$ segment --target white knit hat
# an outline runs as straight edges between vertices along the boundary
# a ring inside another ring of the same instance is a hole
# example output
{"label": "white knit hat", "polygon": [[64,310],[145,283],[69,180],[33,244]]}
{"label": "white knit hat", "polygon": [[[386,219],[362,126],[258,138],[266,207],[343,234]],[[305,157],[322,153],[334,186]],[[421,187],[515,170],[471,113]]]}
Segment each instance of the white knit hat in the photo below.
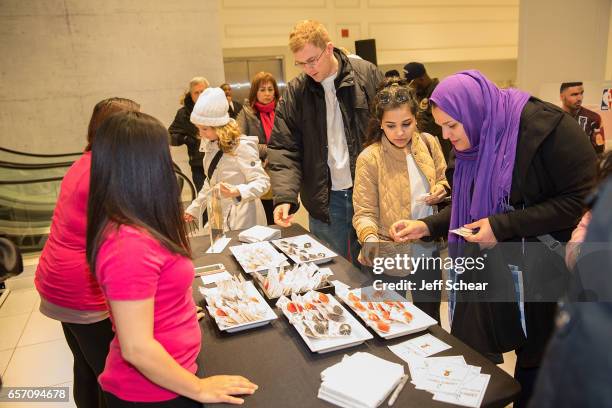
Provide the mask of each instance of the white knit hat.
{"label": "white knit hat", "polygon": [[230,117],[228,113],[229,105],[224,92],[221,88],[207,88],[198,98],[190,117],[191,122],[198,125],[217,127],[224,126],[230,121]]}

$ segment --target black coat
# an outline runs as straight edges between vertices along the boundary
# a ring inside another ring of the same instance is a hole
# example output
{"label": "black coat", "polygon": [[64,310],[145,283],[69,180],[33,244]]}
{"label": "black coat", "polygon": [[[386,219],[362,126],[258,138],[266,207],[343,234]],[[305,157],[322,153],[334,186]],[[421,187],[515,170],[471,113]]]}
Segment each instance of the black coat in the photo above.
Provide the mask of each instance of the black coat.
{"label": "black coat", "polygon": [[[598,301],[580,302],[570,302],[564,305],[559,315],[556,332],[551,340],[541,367],[530,407],[539,408],[558,407],[598,407],[609,406],[612,399],[612,388],[609,381],[612,376],[612,360],[609,349],[612,336],[612,281],[609,274],[612,269],[612,183],[612,177],[609,177],[601,192],[593,211],[592,217],[583,246],[583,252],[591,246],[597,247],[597,252],[584,255],[576,272],[582,286],[591,288],[591,294],[598,295]],[[607,250],[601,250],[604,245]]]}
{"label": "black coat", "polygon": [[[516,158],[509,202],[517,210],[488,217],[497,242],[519,241],[523,238],[536,244],[538,235],[550,234],[562,243],[568,241],[583,212],[584,200],[591,190],[595,178],[596,156],[579,126],[558,107],[531,97],[521,115]],[[519,346],[518,363],[524,367],[534,367],[538,365],[553,328],[555,304],[550,302],[528,303],[524,304],[528,339],[524,339],[520,327],[516,321],[518,310],[515,305],[482,303],[476,306],[468,304],[456,304],[453,332],[464,341],[481,352],[503,352]],[[534,249],[524,255],[522,261],[525,291],[529,292],[543,286],[545,281],[558,277],[531,272],[542,266],[545,259],[562,263],[560,257],[541,245],[544,249],[540,252]],[[448,235],[452,204],[438,214],[424,219],[433,237]]]}
{"label": "black coat", "polygon": [[232,105],[229,106],[229,108],[228,112],[230,117],[234,119],[236,119],[238,115],[242,110],[243,109],[243,105],[240,103],[236,101],[232,100],[232,103],[234,107],[232,110]]}
{"label": "black coat", "polygon": [[245,106],[240,112],[236,118],[239,128],[244,135],[251,136],[257,136],[259,141],[258,146],[259,156],[263,163],[267,157],[267,142],[264,129],[261,121],[259,112],[249,106]]}
{"label": "black coat", "polygon": [[[275,124],[268,146],[269,167],[275,206],[284,203],[290,203],[292,213],[298,210],[298,193],[310,215],[316,219],[329,223],[329,200],[331,185],[330,172],[327,163],[328,154],[325,95],[323,87],[304,73],[289,82],[282,98],[277,105],[275,116]],[[342,116],[349,154],[351,174],[354,179],[356,159],[362,149],[370,115],[369,106],[375,95],[377,87],[384,77],[375,66],[364,60],[348,57],[338,49],[334,49],[334,54],[339,63],[337,76],[335,80],[336,93]]]}
{"label": "black coat", "polygon": [[194,107],[194,103],[189,93],[187,93],[184,100],[184,106],[180,108],[177,112],[174,120],[168,129],[170,134],[170,144],[174,146],[187,145],[189,160],[190,167],[203,167],[203,160],[204,154],[199,151],[200,141],[197,128],[190,120],[191,113]]}

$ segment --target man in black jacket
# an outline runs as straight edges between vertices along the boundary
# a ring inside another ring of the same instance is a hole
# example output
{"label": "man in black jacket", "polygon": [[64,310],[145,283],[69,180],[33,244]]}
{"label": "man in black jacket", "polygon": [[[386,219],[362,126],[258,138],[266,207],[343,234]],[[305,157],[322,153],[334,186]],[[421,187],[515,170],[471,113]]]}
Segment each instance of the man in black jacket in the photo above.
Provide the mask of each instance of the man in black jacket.
{"label": "man in black jacket", "polygon": [[447,163],[449,162],[449,155],[452,149],[451,143],[442,137],[442,128],[436,124],[431,113],[431,107],[429,103],[429,99],[439,82],[438,78],[430,78],[426,71],[424,65],[418,62],[410,62],[404,66],[403,70],[406,80],[410,82],[411,86],[415,89],[419,103],[419,111],[417,117],[417,124],[418,130],[436,136],[441,145],[444,156]]}
{"label": "man in black jacket", "polygon": [[294,55],[295,65],[301,67],[304,72],[289,82],[283,97],[277,105],[274,126],[268,147],[269,168],[271,177],[275,208],[274,215],[276,224],[288,227],[298,207],[298,192],[309,214],[310,232],[327,243],[339,254],[359,265],[357,259],[360,247],[352,224],[353,211],[352,191],[356,159],[361,151],[369,119],[369,103],[375,95],[376,89],[383,78],[376,66],[364,60],[347,57],[343,52],[334,47],[324,26],[318,22],[306,20],[297,24],[289,37],[289,45]]}
{"label": "man in black jacket", "polygon": [[183,97],[181,102],[183,106],[177,111],[175,118],[169,128],[170,140],[170,144],[174,146],[186,145],[188,150],[189,162],[192,174],[192,179],[197,192],[202,188],[204,181],[204,177],[203,160],[204,154],[199,151],[200,143],[199,132],[195,125],[190,122],[190,115],[199,96],[210,84],[205,77],[194,77],[190,82],[189,90]]}
{"label": "man in black jacket", "polygon": [[229,109],[228,113],[232,119],[236,119],[238,115],[243,108],[242,104],[238,102],[233,100],[232,91],[231,85],[227,83],[223,83],[220,87],[224,92],[226,96],[229,105]]}

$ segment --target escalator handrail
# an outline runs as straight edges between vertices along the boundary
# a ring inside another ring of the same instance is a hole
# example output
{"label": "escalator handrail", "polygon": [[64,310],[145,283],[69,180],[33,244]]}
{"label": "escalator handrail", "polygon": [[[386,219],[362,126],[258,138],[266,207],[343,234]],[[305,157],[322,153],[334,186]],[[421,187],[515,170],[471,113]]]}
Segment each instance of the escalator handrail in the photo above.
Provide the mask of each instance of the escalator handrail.
{"label": "escalator handrail", "polygon": [[0,161],[0,168],[16,169],[29,170],[37,170],[54,168],[69,167],[75,162],[73,161],[66,162],[44,163],[19,163],[4,161]]}
{"label": "escalator handrail", "polygon": [[2,151],[18,155],[33,157],[46,158],[50,158],[65,157],[81,155],[84,153],[82,152],[73,153],[51,154],[45,154],[31,153],[23,152],[3,147],[0,147],[0,151]]}

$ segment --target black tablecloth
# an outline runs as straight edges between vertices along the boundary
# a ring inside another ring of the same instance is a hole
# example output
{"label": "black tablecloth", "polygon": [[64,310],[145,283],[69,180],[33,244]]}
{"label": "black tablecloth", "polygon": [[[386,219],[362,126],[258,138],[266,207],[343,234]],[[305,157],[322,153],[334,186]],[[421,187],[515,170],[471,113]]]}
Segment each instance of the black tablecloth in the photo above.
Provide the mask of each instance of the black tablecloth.
{"label": "black tablecloth", "polygon": [[[361,345],[323,354],[312,353],[296,331],[279,310],[275,308],[278,319],[265,326],[232,334],[220,332],[214,321],[208,314],[200,323],[202,331],[202,348],[198,357],[199,375],[235,374],[244,376],[260,386],[255,394],[246,398],[244,406],[253,407],[331,407],[332,405],[316,397],[321,383],[320,374],[324,369],[341,361],[343,355],[358,352],[368,352],[384,359],[404,365],[408,374],[407,364],[388,349],[388,345],[399,343],[428,332],[453,347],[435,356],[463,355],[468,364],[482,367],[481,373],[492,375],[483,400],[483,406],[502,407],[513,401],[520,391],[520,385],[510,376],[487,359],[436,325],[426,331],[390,340],[383,340],[373,333],[374,338]],[[227,234],[232,240],[221,254],[204,254],[209,245],[208,237],[191,238],[195,267],[222,262],[231,273],[242,273],[242,269],[230,252],[228,247],[240,244],[237,238],[238,232],[234,231]],[[431,393],[417,389],[409,382],[395,403],[394,407],[447,407],[452,405],[434,401]],[[341,256],[324,265],[331,268],[334,274],[333,279],[337,279],[355,288],[371,280]],[[302,227],[295,225],[282,230],[282,236],[287,237],[308,233]],[[194,297],[199,305],[204,306],[202,296],[197,288],[201,285],[201,280],[194,280]]]}

